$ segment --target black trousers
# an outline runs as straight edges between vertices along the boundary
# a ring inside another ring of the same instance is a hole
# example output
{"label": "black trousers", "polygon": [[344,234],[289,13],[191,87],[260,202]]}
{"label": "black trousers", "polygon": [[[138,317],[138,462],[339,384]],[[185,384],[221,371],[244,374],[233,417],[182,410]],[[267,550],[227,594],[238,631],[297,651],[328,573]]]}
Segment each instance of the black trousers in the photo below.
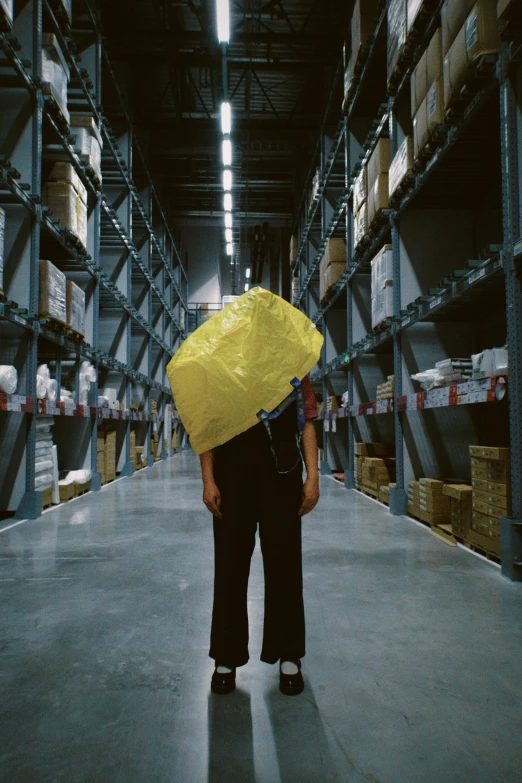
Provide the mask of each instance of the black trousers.
{"label": "black trousers", "polygon": [[247,595],[250,566],[258,526],[263,559],[265,584],[264,628],[261,660],[272,665],[281,658],[302,658],[305,654],[305,629],[302,575],[301,520],[298,514],[302,495],[302,462],[289,474],[281,475],[277,472],[268,437],[261,424],[215,451],[215,477],[222,496],[222,520],[214,518],[215,576],[210,655],[219,664],[237,667],[245,665],[249,661]]}

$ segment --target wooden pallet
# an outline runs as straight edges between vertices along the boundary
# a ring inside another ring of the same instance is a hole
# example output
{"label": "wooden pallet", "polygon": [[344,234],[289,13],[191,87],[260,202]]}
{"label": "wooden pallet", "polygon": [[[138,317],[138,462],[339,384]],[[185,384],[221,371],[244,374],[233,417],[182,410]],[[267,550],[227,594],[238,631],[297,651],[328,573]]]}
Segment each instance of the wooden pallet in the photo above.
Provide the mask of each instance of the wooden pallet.
{"label": "wooden pallet", "polygon": [[79,497],[90,492],[91,488],[91,482],[90,480],[82,484],[74,484],[75,497]]}
{"label": "wooden pallet", "polygon": [[378,499],[379,492],[368,487],[363,485],[361,485],[360,491],[368,496],[373,498],[374,499]]}
{"label": "wooden pallet", "polygon": [[500,557],[496,554],[488,551],[482,547],[475,544],[472,544],[468,541],[464,540],[458,543],[460,543],[469,550],[481,555],[490,561],[500,565],[501,561]]}

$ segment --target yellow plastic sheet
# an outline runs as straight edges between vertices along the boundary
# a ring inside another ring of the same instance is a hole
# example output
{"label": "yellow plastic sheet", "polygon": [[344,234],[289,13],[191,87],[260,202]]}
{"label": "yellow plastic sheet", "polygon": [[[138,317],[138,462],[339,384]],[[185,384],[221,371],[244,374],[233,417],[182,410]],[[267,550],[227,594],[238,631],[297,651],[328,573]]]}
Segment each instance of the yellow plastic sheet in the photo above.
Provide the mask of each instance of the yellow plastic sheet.
{"label": "yellow plastic sheet", "polygon": [[323,338],[314,325],[304,314],[279,297],[261,288],[254,288],[205,323],[184,342],[167,367],[167,373],[176,406],[196,454],[218,447],[258,423],[257,415],[260,410],[273,411],[292,391],[291,380],[304,378],[318,361],[323,343]]}

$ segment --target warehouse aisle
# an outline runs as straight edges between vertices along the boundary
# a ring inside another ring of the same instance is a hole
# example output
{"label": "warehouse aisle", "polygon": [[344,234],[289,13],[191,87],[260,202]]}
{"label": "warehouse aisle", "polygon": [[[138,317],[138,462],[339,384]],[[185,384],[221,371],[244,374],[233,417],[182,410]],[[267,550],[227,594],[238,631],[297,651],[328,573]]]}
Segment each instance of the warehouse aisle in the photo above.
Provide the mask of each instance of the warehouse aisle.
{"label": "warehouse aisle", "polygon": [[211,519],[202,507],[196,458],[183,455],[175,458],[0,534],[1,581],[0,690],[1,734],[0,779],[16,783],[245,783],[366,783],[482,783],[519,781],[522,749],[522,586],[505,581],[497,569],[461,551],[444,546],[410,521],[391,518],[381,506],[324,478],[321,508],[305,520],[304,534],[308,651],[304,664],[307,688],[303,695],[292,699],[279,694],[277,669],[258,662],[263,589],[259,550],[255,553],[250,592],[252,662],[238,673],[238,690],[229,697],[210,696],[211,659],[207,658],[213,570]]}

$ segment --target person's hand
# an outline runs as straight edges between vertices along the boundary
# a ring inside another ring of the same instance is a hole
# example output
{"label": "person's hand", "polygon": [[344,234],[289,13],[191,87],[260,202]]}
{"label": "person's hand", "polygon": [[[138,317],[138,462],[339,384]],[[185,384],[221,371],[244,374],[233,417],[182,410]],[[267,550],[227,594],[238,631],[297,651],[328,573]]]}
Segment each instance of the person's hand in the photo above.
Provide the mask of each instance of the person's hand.
{"label": "person's hand", "polygon": [[208,510],[216,517],[219,519],[223,518],[221,511],[221,494],[218,487],[215,482],[208,482],[204,484],[203,501]]}
{"label": "person's hand", "polygon": [[320,498],[319,481],[318,477],[316,478],[312,478],[308,477],[303,485],[302,496],[302,504],[299,512],[299,516],[305,516],[313,510],[317,504]]}

